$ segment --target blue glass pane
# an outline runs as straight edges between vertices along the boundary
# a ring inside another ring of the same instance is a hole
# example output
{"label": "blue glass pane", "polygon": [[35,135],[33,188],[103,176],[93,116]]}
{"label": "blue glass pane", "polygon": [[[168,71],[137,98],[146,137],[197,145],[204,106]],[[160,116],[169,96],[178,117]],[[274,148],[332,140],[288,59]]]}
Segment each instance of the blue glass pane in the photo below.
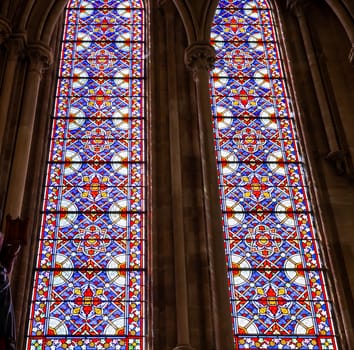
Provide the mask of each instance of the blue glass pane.
{"label": "blue glass pane", "polygon": [[210,86],[217,166],[219,175],[220,202],[222,211],[232,313],[236,349],[338,349],[330,301],[326,289],[326,269],[320,257],[320,243],[315,227],[308,192],[308,183],[295,125],[296,121],[291,109],[291,102],[287,94],[287,90],[272,12],[266,0],[220,0],[211,31],[211,43],[216,49],[215,69],[211,73]]}
{"label": "blue glass pane", "polygon": [[27,349],[145,349],[145,344],[145,201],[145,176],[144,65],[144,11],[142,2],[134,0],[100,0],[94,1],[72,0],[67,8],[59,67],[55,109],[52,118],[52,125],[39,245],[35,271],[28,334]]}

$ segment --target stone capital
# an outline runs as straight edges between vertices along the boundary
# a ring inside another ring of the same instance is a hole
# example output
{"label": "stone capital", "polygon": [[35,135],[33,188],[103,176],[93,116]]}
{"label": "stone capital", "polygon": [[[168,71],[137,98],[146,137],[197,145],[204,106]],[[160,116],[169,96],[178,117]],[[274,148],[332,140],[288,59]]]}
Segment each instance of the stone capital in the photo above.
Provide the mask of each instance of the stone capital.
{"label": "stone capital", "polygon": [[197,41],[189,46],[185,51],[185,63],[189,69],[196,73],[202,71],[208,71],[214,68],[214,65],[216,57],[215,50],[213,46],[211,46],[209,42],[205,41]]}
{"label": "stone capital", "polygon": [[14,34],[9,37],[4,44],[9,53],[9,60],[16,59],[22,54],[23,54],[26,42],[26,39],[24,35],[18,34]]}
{"label": "stone capital", "polygon": [[52,54],[50,48],[41,44],[31,44],[27,46],[26,55],[29,61],[29,71],[36,72],[40,73],[41,74],[43,70],[47,69],[52,62]]}
{"label": "stone capital", "polygon": [[326,158],[332,165],[336,171],[338,175],[344,175],[346,172],[346,155],[344,151],[342,150],[338,150],[334,151],[331,151],[326,157]]}

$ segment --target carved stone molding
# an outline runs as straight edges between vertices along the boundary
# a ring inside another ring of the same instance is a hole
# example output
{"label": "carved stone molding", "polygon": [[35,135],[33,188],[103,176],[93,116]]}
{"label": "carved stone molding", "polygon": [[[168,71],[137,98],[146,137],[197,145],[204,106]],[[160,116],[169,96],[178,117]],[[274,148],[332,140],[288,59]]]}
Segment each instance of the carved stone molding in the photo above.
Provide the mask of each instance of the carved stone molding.
{"label": "carved stone molding", "polygon": [[351,161],[350,161],[348,153],[342,150],[336,150],[338,151],[333,151],[329,153],[326,157],[326,160],[329,161],[329,162],[336,172],[336,174],[342,176],[346,176],[350,179],[353,180],[354,178],[354,174]]}
{"label": "carved stone molding", "polygon": [[43,70],[47,69],[52,62],[53,59],[51,49],[41,44],[32,44],[27,47],[26,54],[27,58],[28,57],[30,65],[29,66],[29,71],[36,72],[40,74],[44,71]]}
{"label": "carved stone molding", "polygon": [[215,49],[211,46],[209,42],[195,42],[188,47],[185,51],[185,63],[189,69],[195,73],[201,71],[208,71],[214,68],[215,58],[216,58]]}
{"label": "carved stone molding", "polygon": [[4,44],[7,50],[8,50],[9,56],[8,56],[10,60],[17,59],[20,55],[24,53],[24,49],[26,44],[26,39],[24,35],[20,34],[14,34],[9,37]]}
{"label": "carved stone molding", "polygon": [[336,151],[333,151],[328,154],[326,158],[333,166],[335,168],[338,175],[343,175],[345,172],[345,155],[344,151],[340,150]]}

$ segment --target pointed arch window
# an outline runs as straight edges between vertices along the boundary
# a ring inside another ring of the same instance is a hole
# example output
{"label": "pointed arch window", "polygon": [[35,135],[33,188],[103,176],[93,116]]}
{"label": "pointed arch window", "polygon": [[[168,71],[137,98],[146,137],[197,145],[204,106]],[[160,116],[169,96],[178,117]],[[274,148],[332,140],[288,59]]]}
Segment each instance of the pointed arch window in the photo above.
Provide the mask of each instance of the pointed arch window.
{"label": "pointed arch window", "polygon": [[43,205],[42,223],[39,238],[38,256],[34,273],[34,280],[26,349],[144,349],[145,307],[145,196],[144,109],[144,8],[142,0],[70,0],[66,11],[58,78]]}
{"label": "pointed arch window", "polygon": [[293,113],[287,89],[272,11],[267,0],[220,0],[212,27],[211,41],[216,50],[217,59],[211,79],[211,98],[222,210],[230,296],[236,349],[337,349],[337,345],[330,300],[327,293],[326,280],[327,269],[320,255],[320,242],[310,202],[304,162],[296,129],[296,117]]}

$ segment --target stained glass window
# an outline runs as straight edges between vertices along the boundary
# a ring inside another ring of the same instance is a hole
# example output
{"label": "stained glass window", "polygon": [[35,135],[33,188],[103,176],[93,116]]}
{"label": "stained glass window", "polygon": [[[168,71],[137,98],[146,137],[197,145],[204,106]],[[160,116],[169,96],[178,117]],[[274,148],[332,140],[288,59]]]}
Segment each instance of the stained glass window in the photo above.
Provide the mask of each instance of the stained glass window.
{"label": "stained glass window", "polygon": [[309,199],[308,183],[295,125],[296,123],[287,91],[273,15],[268,0],[220,0],[212,27],[211,41],[217,52],[216,65],[211,77],[211,90],[212,108],[227,261],[230,296],[236,349],[337,349],[337,345],[330,300],[326,289],[327,269],[320,257],[320,239],[316,232],[312,208]]}
{"label": "stained glass window", "polygon": [[39,249],[34,275],[34,282],[26,349],[144,349],[145,305],[145,207],[144,102],[144,10],[142,0],[71,0],[67,6],[59,69],[56,101],[52,121],[52,130],[44,196],[42,222],[39,238]]}

